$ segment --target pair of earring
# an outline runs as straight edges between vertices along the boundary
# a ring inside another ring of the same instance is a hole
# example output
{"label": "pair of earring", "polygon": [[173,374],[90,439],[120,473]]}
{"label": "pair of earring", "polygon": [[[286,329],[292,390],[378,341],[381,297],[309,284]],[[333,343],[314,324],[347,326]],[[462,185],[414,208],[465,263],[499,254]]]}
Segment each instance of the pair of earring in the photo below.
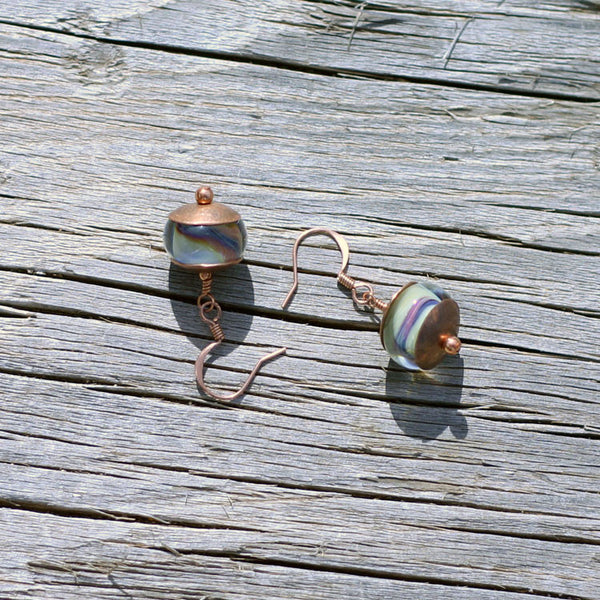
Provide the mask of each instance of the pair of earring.
{"label": "pair of earring", "polygon": [[[281,306],[286,308],[298,288],[298,248],[306,238],[316,235],[326,235],[333,239],[342,255],[342,265],[337,275],[338,283],[350,290],[355,305],[381,311],[380,336],[384,348],[395,362],[410,370],[427,370],[436,366],[446,354],[457,354],[462,344],[457,336],[459,327],[459,307],[440,287],[427,282],[410,282],[400,288],[388,303],[376,297],[372,284],[354,279],[347,274],[349,259],[349,247],[345,239],[337,232],[324,228],[314,228],[304,232],[297,238],[293,250],[293,286]],[[241,388],[230,394],[217,394],[209,389],[204,380],[204,365],[207,355],[226,338],[219,322],[223,311],[211,291],[214,272],[238,263],[242,260],[247,238],[245,226],[239,214],[224,204],[213,202],[213,191],[208,187],[200,187],[196,193],[196,203],[185,205],[170,213],[164,232],[165,247],[173,263],[185,269],[199,273],[202,287],[197,303],[200,317],[208,326],[214,340],[201,351],[195,366],[197,382],[203,391],[212,398],[225,401],[235,400],[244,394],[264,363],[285,353],[286,349],[282,348],[264,356],[259,360]]]}

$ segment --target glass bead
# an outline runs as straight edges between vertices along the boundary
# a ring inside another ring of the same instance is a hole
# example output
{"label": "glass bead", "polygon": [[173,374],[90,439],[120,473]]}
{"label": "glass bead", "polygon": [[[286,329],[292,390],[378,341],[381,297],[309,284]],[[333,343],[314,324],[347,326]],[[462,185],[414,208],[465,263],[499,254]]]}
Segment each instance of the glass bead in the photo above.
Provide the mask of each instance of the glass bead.
{"label": "glass bead", "polygon": [[382,325],[382,340],[384,347],[394,361],[409,370],[420,370],[415,361],[415,348],[418,336],[423,324],[434,307],[450,296],[437,286],[429,283],[411,283],[404,287],[392,300],[386,311]]}
{"label": "glass bead", "polygon": [[181,266],[191,268],[216,268],[232,264],[241,261],[246,244],[246,230],[242,220],[232,223],[216,225],[195,225],[176,223],[169,219],[164,229],[164,241],[167,252],[172,259]]}

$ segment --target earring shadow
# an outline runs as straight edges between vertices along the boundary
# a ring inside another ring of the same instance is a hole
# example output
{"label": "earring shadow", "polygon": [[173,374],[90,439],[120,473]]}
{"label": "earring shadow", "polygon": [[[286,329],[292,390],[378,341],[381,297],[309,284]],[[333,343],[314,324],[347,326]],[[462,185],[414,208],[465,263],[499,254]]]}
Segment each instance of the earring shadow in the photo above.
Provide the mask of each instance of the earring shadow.
{"label": "earring shadow", "polygon": [[468,432],[468,425],[466,419],[459,411],[463,385],[463,359],[459,356],[450,356],[445,358],[443,366],[432,372],[414,372],[403,370],[391,358],[388,365],[386,381],[386,392],[389,397],[399,399],[390,403],[391,413],[398,426],[406,435],[426,441],[437,439],[448,427],[456,439],[466,439]]}
{"label": "earring shadow", "polygon": [[[222,343],[215,351],[212,359],[225,356],[234,350],[237,345],[244,341],[252,325],[252,316],[239,311],[239,306],[254,306],[254,290],[248,267],[244,264],[238,264],[221,271],[216,271],[213,281],[212,293],[223,309],[223,314],[220,322],[226,334],[226,339],[233,344]],[[171,264],[169,272],[169,289],[172,309],[179,328],[198,349],[202,349],[213,340],[207,327],[198,314],[197,299],[201,290],[201,283],[197,273],[190,272]]]}
{"label": "earring shadow", "polygon": [[[232,352],[238,345],[244,341],[252,325],[252,315],[240,311],[240,306],[254,306],[254,289],[248,267],[244,264],[237,264],[215,274],[211,292],[223,309],[223,314],[220,322],[226,335],[227,343],[223,343],[216,347],[204,363],[205,371],[216,361]],[[195,346],[200,350],[213,340],[208,328],[199,315],[197,303],[197,299],[201,291],[201,283],[197,273],[190,272],[171,264],[169,274],[169,287],[172,310],[180,329]],[[241,402],[243,396],[227,404],[232,406]],[[197,382],[198,391],[202,397],[206,395]],[[215,375],[214,379],[218,379],[218,369],[214,367]],[[241,374],[240,386],[245,376]],[[207,382],[208,387],[212,387],[211,383]],[[226,297],[226,301],[220,300]]]}

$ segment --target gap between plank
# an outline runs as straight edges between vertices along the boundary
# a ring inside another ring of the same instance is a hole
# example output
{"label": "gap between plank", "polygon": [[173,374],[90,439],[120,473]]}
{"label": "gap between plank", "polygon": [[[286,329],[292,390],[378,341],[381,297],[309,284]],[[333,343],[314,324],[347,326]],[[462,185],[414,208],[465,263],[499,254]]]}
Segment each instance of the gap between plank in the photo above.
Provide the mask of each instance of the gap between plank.
{"label": "gap between plank", "polygon": [[306,64],[291,60],[281,59],[259,55],[246,55],[222,51],[193,49],[170,44],[126,40],[63,30],[59,28],[0,19],[0,24],[32,30],[56,34],[124,47],[141,49],[234,62],[242,64],[250,64],[285,70],[329,77],[359,78],[368,80],[412,83],[422,85],[429,85],[474,91],[479,91],[507,95],[567,101],[579,103],[598,103],[598,99],[590,96],[564,93],[539,91],[513,87],[502,87],[489,84],[468,83],[455,80],[432,77],[387,74],[374,71],[367,71],[359,69],[339,68]]}
{"label": "gap between plank", "polygon": [[553,253],[596,257],[600,256],[600,251],[586,250],[574,250],[524,242],[518,238],[465,228],[430,226],[404,223],[377,217],[366,217],[365,221],[373,223],[395,226],[400,226],[407,229],[421,231],[427,231],[448,233],[460,235],[469,235],[475,237],[491,240],[522,248]]}
{"label": "gap between plank", "polygon": [[[575,437],[593,440],[600,439],[600,435],[593,431],[587,433],[584,426],[558,422],[537,411],[525,411],[514,406],[498,404],[491,406],[463,402],[456,404],[436,402],[426,402],[405,398],[400,401],[383,395],[354,392],[350,390],[337,390],[338,394],[359,398],[365,398],[380,402],[432,409],[461,410],[478,419],[505,423],[529,425],[542,425],[578,428],[583,431],[537,431],[543,434],[567,437]],[[241,404],[232,404],[210,400],[200,397],[190,399],[163,393],[158,393],[82,376],[26,372],[15,369],[6,369],[0,368],[0,372],[7,375],[82,386],[89,390],[108,394],[150,399],[188,406],[192,405],[229,410],[242,410],[286,417],[291,415],[283,411]],[[355,454],[365,454],[377,456],[396,457],[400,455],[387,452],[376,452],[369,449],[356,450],[351,449],[324,447],[326,449]],[[332,420],[306,415],[293,414],[294,417],[331,424]],[[352,403],[320,398],[321,401],[345,406]],[[314,401],[315,397],[297,392],[294,397]],[[519,418],[511,416],[511,413],[524,413],[538,418]],[[329,393],[333,389],[314,386],[309,389],[317,392],[321,391]],[[255,396],[265,399],[272,399],[274,395],[255,392]],[[497,389],[519,392],[525,391],[517,388],[501,388]],[[550,394],[555,397],[567,400],[573,400],[568,397]],[[212,365],[216,369],[227,370],[227,367]],[[507,413],[504,417],[499,413]]]}
{"label": "gap between plank", "polygon": [[[220,529],[264,533],[268,532],[260,528],[218,523],[208,523],[187,519],[162,518],[152,515],[111,510],[103,510],[91,507],[71,507],[39,501],[24,499],[13,500],[0,497],[0,509],[18,510],[67,518],[81,518],[88,519],[132,522],[144,524],[195,529]],[[579,518],[566,515],[482,506],[475,503],[463,503],[456,501],[446,501],[397,496],[389,494],[377,494],[328,486],[287,484],[283,482],[240,476],[229,476],[192,471],[182,468],[175,468],[136,462],[128,462],[129,465],[140,466],[172,472],[182,472],[210,479],[225,480],[264,486],[273,486],[294,491],[328,493],[369,500],[428,505],[449,506],[501,513],[528,514],[538,516],[556,516],[564,518]],[[513,532],[499,529],[495,530],[479,529],[472,527],[446,526],[439,529],[517,539],[535,540],[552,543],[600,546],[600,540],[577,536],[540,534]],[[439,528],[419,525],[411,525],[419,529],[430,530]],[[49,467],[33,465],[23,465],[44,469]],[[51,470],[62,470],[50,467]]]}
{"label": "gap between plank", "polygon": [[[7,314],[4,318],[28,318],[35,317],[37,313],[121,324],[156,331],[162,331],[192,338],[210,340],[207,336],[197,334],[114,316],[104,316],[78,309],[71,309],[25,302],[1,301],[0,308],[5,308],[22,311],[35,311],[29,316]],[[247,307],[234,307],[223,302],[222,307],[230,312],[277,319],[281,321],[322,327],[333,330],[378,332],[378,325],[367,322],[363,324],[357,322],[350,325],[346,320],[337,320],[299,314],[291,314],[281,310],[263,308],[259,311],[243,310]],[[585,363],[600,363],[600,358],[589,356],[583,357],[572,354],[565,354],[496,341],[476,340],[461,334],[461,340],[470,347],[497,348],[516,351],[523,354],[570,360]],[[243,369],[239,369],[212,364],[210,368],[229,370],[240,373],[247,373]],[[245,344],[238,344],[260,349],[273,345],[259,343]],[[346,366],[359,366],[366,368],[379,369],[379,366],[366,366],[361,362],[343,364]],[[107,287],[139,292],[142,290],[131,290],[126,286],[103,284]],[[334,360],[321,359],[319,362],[326,364],[339,365],[340,363]],[[297,354],[294,358],[301,360],[314,360]],[[180,360],[160,355],[166,360]],[[235,341],[226,341],[225,344],[235,344]],[[0,271],[5,270],[0,265]],[[158,355],[148,354],[155,357]]]}
{"label": "gap between plank", "polygon": [[[467,508],[504,514],[525,514],[535,516],[541,516],[565,518],[581,518],[565,513],[537,511],[520,508],[510,508],[472,502],[468,502],[446,498],[442,499],[413,497],[390,493],[378,493],[357,488],[311,484],[307,483],[299,484],[288,483],[284,481],[243,475],[224,474],[213,472],[207,472],[180,467],[137,461],[129,461],[123,464],[162,470],[169,472],[181,472],[199,476],[210,479],[230,481],[276,487],[296,491],[304,491],[337,494],[369,500],[375,500],[450,507]],[[596,543],[600,546],[600,540]]]}
{"label": "gap between plank", "polygon": [[[503,235],[475,229],[435,226],[402,222],[378,217],[363,217],[362,219],[369,223],[382,224],[412,230],[439,233],[448,233],[463,236],[470,236],[497,242],[520,248],[552,253],[596,257],[600,256],[600,251],[570,249],[530,243],[515,237]],[[21,221],[14,219],[0,219],[0,223],[12,226],[44,230],[78,236],[92,236],[94,231],[68,229],[37,223]],[[511,205],[487,203],[491,206],[498,206],[543,212],[552,212],[592,218],[600,216],[593,213],[586,213],[582,212],[538,209]],[[94,226],[92,230],[108,231],[120,233],[133,233],[150,237],[150,234],[145,234],[132,230]],[[287,265],[268,264],[268,266],[284,270],[291,271],[291,267]],[[0,198],[21,199],[20,197],[0,193]],[[164,248],[157,245],[151,245],[151,249],[165,253]],[[338,233],[348,236],[358,234],[339,231]],[[297,228],[286,228],[289,232],[298,233]],[[39,201],[34,198],[25,198],[30,201]],[[302,188],[288,188],[290,189],[303,191]],[[361,252],[368,255],[368,252]]]}
{"label": "gap between plank", "polygon": [[[246,315],[273,318],[286,322],[302,324],[309,324],[334,330],[365,331],[377,332],[380,326],[369,321],[351,323],[343,319],[334,319],[312,315],[296,314],[283,310],[266,308],[254,309],[249,307],[222,302],[222,307],[226,310]],[[87,276],[76,275],[42,269],[9,266],[0,264],[0,271],[65,280],[151,295],[157,297],[177,300],[195,305],[196,296],[187,296],[173,295],[168,292],[141,285]],[[115,317],[103,317],[90,312],[76,309],[66,309],[33,303],[2,301],[0,305],[18,311],[33,311],[44,314],[51,314],[120,323],[148,329],[171,332],[177,334],[203,339],[205,336],[193,334],[140,322],[130,319]],[[463,337],[464,342],[473,347],[500,348],[517,351],[526,354],[573,360],[586,363],[600,363],[600,358],[584,357],[530,348],[512,344],[479,340]],[[579,314],[577,311],[539,305],[543,308]],[[299,269],[299,273],[323,275],[325,273],[308,270]],[[583,317],[598,318],[595,313],[582,315]],[[252,347],[263,348],[265,344],[252,344]],[[14,318],[24,318],[20,315],[15,314]],[[10,318],[8,313],[5,318]]]}
{"label": "gap between plank", "polygon": [[[373,578],[456,587],[471,589],[490,590],[501,592],[521,593],[538,596],[542,598],[555,598],[565,600],[595,600],[587,597],[534,589],[527,587],[479,583],[456,579],[431,576],[423,576],[412,574],[404,574],[372,568],[352,566],[342,566],[312,562],[304,560],[282,559],[274,557],[266,558],[256,557],[244,552],[197,550],[190,550],[178,549],[178,553],[184,556],[208,556],[220,558],[226,558],[243,562],[268,566],[275,566],[312,571],[316,571]],[[159,546],[149,548],[172,554],[172,549]]]}

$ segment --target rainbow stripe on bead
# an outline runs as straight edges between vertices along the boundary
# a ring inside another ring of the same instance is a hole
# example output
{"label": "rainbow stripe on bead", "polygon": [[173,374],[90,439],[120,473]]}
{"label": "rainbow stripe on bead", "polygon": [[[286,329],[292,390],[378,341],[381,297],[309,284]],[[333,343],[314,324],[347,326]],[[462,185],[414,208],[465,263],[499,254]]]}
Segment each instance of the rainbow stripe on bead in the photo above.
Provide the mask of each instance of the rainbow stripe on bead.
{"label": "rainbow stripe on bead", "polygon": [[168,220],[164,232],[164,241],[167,252],[174,261],[184,266],[214,268],[236,262],[242,258],[246,243],[246,230],[242,221],[221,225],[190,225],[178,223]]}
{"label": "rainbow stripe on bead", "polygon": [[406,285],[391,302],[386,312],[382,328],[382,340],[384,347],[394,361],[410,370],[420,370],[415,361],[415,348],[418,335],[422,325],[431,311],[440,301],[448,296],[441,288],[427,283],[413,283]]}

